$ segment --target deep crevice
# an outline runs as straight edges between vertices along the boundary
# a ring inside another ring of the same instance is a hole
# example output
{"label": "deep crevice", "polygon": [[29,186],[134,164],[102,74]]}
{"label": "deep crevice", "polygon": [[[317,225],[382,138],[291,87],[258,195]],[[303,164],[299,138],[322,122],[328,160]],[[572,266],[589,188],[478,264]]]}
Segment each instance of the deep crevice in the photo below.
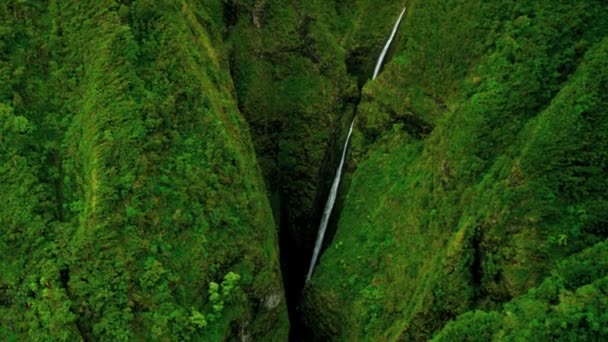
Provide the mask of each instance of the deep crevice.
{"label": "deep crevice", "polygon": [[483,255],[481,244],[482,237],[480,231],[476,230],[471,240],[472,256],[473,259],[470,266],[471,282],[474,290],[473,297],[471,298],[473,302],[478,301],[483,295],[482,283],[483,277],[482,261]]}
{"label": "deep crevice", "polygon": [[[291,236],[291,239],[281,240],[280,250],[281,254],[281,262],[291,324],[290,341],[308,341],[313,340],[314,335],[310,329],[303,321],[300,310],[300,305],[305,284],[305,279],[309,266],[319,226],[337,167],[339,163],[345,137],[344,128],[348,126],[356,113],[361,97],[361,88],[359,86],[357,96],[347,99],[342,109],[342,124],[338,125],[332,134],[319,171],[316,195],[311,215],[303,225],[306,229],[297,236]],[[327,229],[320,255],[330,246],[337,231],[337,226],[344,201],[345,190],[349,185],[344,178],[349,171],[347,158],[344,167],[343,180],[338,191],[338,195]],[[291,235],[289,227],[281,224],[279,236]]]}
{"label": "deep crevice", "polygon": [[[306,326],[300,311],[302,296],[305,286],[305,280],[313,250],[319,225],[336,171],[344,144],[345,130],[356,115],[360,103],[362,99],[362,89],[371,78],[369,77],[361,79],[354,69],[348,69],[349,74],[358,78],[357,86],[358,90],[356,96],[345,100],[342,110],[343,115],[340,121],[347,120],[347,122],[341,122],[331,136],[322,164],[319,171],[316,196],[312,212],[309,219],[305,222],[299,222],[299,227],[306,227],[304,231],[294,232],[292,228],[293,224],[284,220],[279,223],[280,258],[290,322],[290,341],[307,341],[314,340],[314,334],[311,327]],[[331,245],[337,232],[338,223],[344,204],[346,190],[350,186],[348,177],[353,171],[347,155],[344,166],[343,174],[335,204],[330,218],[317,264],[319,263],[325,250]],[[415,128],[413,134],[419,137],[425,137],[432,129],[431,125],[417,118],[413,118],[409,120],[403,119]],[[281,207],[281,217],[287,217],[288,208]],[[385,64],[389,62],[393,51],[393,46],[385,60]]]}
{"label": "deep crevice", "polygon": [[235,26],[237,24],[238,20],[238,12],[236,4],[232,1],[224,1],[223,8],[223,19],[228,29],[227,28],[226,32],[229,32],[231,27]]}
{"label": "deep crevice", "polygon": [[[335,127],[329,137],[324,156],[316,176],[314,201],[311,211],[305,216],[295,208],[290,207],[294,194],[282,189],[277,184],[283,184],[280,168],[265,177],[268,195],[278,229],[280,261],[280,265],[291,329],[290,334],[290,341],[310,341],[314,336],[302,320],[300,306],[305,285],[305,280],[314,247],[319,225],[341,155],[347,129],[357,112],[359,103],[362,99],[362,88],[370,79],[378,52],[375,46],[366,46],[350,52],[345,60],[347,73],[357,79],[357,92],[346,92],[341,100],[342,106],[336,111],[342,115],[335,123]],[[296,3],[291,3],[298,14],[297,34],[303,43],[288,47],[277,53],[297,53],[308,59],[314,64],[319,63],[319,58],[311,47],[315,45],[314,40],[309,33],[314,18],[303,15],[298,9]],[[349,186],[349,176],[352,172],[352,163],[347,156],[344,166],[343,178],[328,226],[318,262],[326,249],[331,245],[337,231],[337,226],[344,203],[346,190]],[[227,1],[224,5],[224,19],[229,28],[225,37],[230,37],[230,30],[240,21],[239,5]],[[236,91],[237,105],[241,112],[246,112],[238,96],[239,83],[234,50],[231,50],[229,60],[230,72]],[[277,56],[271,54],[267,55],[263,52],[258,52],[258,57],[272,62]],[[394,43],[390,48],[385,60],[385,65],[396,48]],[[427,132],[426,125],[419,124],[419,131]],[[278,159],[278,153],[269,157]]]}
{"label": "deep crevice", "polygon": [[68,268],[64,268],[59,271],[60,273],[60,278],[59,278],[62,288],[63,288],[67,291],[65,292],[69,291],[68,285],[70,279],[69,270]]}

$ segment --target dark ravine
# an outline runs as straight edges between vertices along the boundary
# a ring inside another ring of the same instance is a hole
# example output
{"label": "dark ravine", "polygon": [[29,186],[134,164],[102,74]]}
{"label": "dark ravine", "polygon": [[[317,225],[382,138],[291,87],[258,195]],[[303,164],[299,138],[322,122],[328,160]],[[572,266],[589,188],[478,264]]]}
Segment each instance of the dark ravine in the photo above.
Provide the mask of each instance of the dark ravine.
{"label": "dark ravine", "polygon": [[[603,250],[600,264],[606,261],[605,234],[597,232],[598,222],[606,222],[605,196],[575,180],[580,169],[588,169],[595,159],[606,170],[605,145],[588,148],[584,140],[607,129],[587,124],[587,114],[599,123],[606,108],[606,95],[596,95],[604,89],[606,74],[590,77],[606,50],[606,18],[569,29],[563,22],[575,23],[595,11],[606,12],[600,1],[588,1],[580,8],[559,0],[532,6],[503,2],[450,3],[443,7],[440,1],[414,2],[404,32],[408,43],[401,47],[382,81],[367,85],[357,114],[362,138],[355,143],[357,164],[342,212],[334,244],[326,250],[301,303],[303,315],[319,340],[354,340],[370,338],[378,340],[445,340],[519,338],[557,339],[574,335],[569,329],[593,339],[596,334],[587,319],[576,319],[560,310],[571,310],[584,317],[605,305],[605,295],[598,295],[607,273],[595,273],[582,264],[575,271],[596,274],[566,291],[557,279],[571,278],[558,264],[577,264],[582,256],[576,253]],[[592,104],[583,114],[575,112],[579,101]],[[582,99],[576,89],[581,86],[595,95]],[[588,303],[585,293],[598,303],[584,309],[575,303]],[[588,190],[593,200],[578,196],[579,186]],[[577,206],[584,207],[584,217],[575,218]],[[606,189],[606,181],[595,178],[601,188]],[[577,127],[565,128],[576,121]]]}
{"label": "dark ravine", "polygon": [[[345,190],[348,186],[337,187],[333,190],[335,194],[330,194],[332,186],[329,181],[320,181],[322,185],[318,187],[316,205],[310,220],[304,224],[309,227],[308,231],[314,230],[317,222],[327,219],[323,226],[325,239],[317,237],[316,244],[310,243],[311,239],[302,237],[312,234],[301,234],[295,237],[285,236],[286,229],[282,227],[280,231],[281,241],[280,247],[282,268],[290,316],[291,328],[290,339],[296,341],[307,341],[314,337],[313,327],[306,326],[303,322],[299,308],[301,297],[307,278],[302,276],[303,272],[308,272],[308,277],[312,271],[312,264],[303,262],[302,256],[312,255],[311,251],[317,247],[319,253],[331,244],[336,231],[340,211],[344,198],[338,193],[339,189]],[[320,170],[320,175],[339,177],[339,175],[333,175],[332,171],[346,167],[335,163],[344,163],[345,160],[340,161],[338,157],[345,159],[347,144],[340,144],[338,139],[333,139],[326,154],[326,160],[333,160],[332,164],[324,162],[324,166]],[[377,61],[374,73],[370,80],[374,79],[387,58],[386,54],[390,50],[392,41],[405,11],[405,7],[395,24],[393,31]],[[354,100],[352,107],[352,116],[350,120],[350,126],[354,125],[354,116],[361,98],[361,88],[359,88],[358,95]],[[325,218],[321,217],[327,214],[328,196],[336,196],[330,200],[334,215]],[[344,139],[349,139],[351,133],[349,132]],[[341,137],[344,135],[337,133],[334,137]],[[302,240],[304,240],[304,250],[302,250]],[[332,179],[320,176],[320,179]],[[293,253],[297,251],[302,253]]]}
{"label": "dark ravine", "polygon": [[[301,296],[305,285],[306,276],[315,241],[315,231],[322,216],[326,200],[331,186],[330,181],[339,160],[341,136],[340,131],[332,135],[332,139],[319,172],[319,183],[312,213],[311,218],[301,224],[308,228],[300,234],[290,234],[287,226],[280,226],[280,246],[282,270],[291,324],[290,341],[309,341],[314,335],[310,332],[312,328],[303,324],[300,309]],[[337,222],[344,198],[339,193],[334,210],[335,214],[329,221],[323,249],[330,245],[337,227]],[[342,183],[341,191],[347,190],[348,184]],[[356,110],[356,104],[352,107]]]}
{"label": "dark ravine", "polygon": [[[337,196],[337,195],[342,177],[343,168],[355,122],[355,117],[353,116],[349,128],[342,150],[340,161],[335,174],[325,207],[324,208],[312,256],[306,277],[306,283],[310,280],[316,264],[324,242],[324,238]],[[376,63],[371,79],[375,80],[383,65],[387,53],[391,45],[399,27],[402,19],[406,11],[406,7],[404,7],[395,23],[392,31]]]}
{"label": "dark ravine", "polygon": [[[337,70],[344,69],[334,79],[327,77],[341,94],[334,108],[327,108],[314,114],[320,117],[327,117],[326,110],[335,112],[332,121],[327,122],[326,139],[320,142],[326,145],[311,147],[324,152],[316,159],[310,172],[316,174],[310,183],[304,186],[314,188],[310,208],[306,210],[297,199],[299,194],[291,190],[294,179],[293,170],[281,168],[281,146],[270,147],[263,142],[267,133],[267,124],[260,125],[256,116],[248,104],[247,87],[255,89],[256,78],[248,79],[242,68],[244,61],[240,59],[238,50],[233,48],[230,56],[231,73],[239,95],[239,107],[251,124],[254,143],[258,143],[257,152],[259,157],[272,160],[267,164],[276,166],[265,169],[268,192],[279,228],[279,235],[282,273],[293,330],[298,332],[300,321],[298,307],[308,265],[314,244],[316,229],[321,217],[331,182],[342,151],[344,137],[344,127],[350,124],[360,102],[362,85],[353,81],[357,77],[348,73],[353,71],[345,63],[334,66]],[[295,12],[293,26],[289,31],[293,38],[288,45],[277,45],[275,51],[265,51],[263,47],[251,43],[252,39],[246,44],[252,44],[248,57],[256,61],[246,61],[256,66],[261,66],[267,63],[277,68],[277,55],[306,60],[306,64],[311,66],[323,79],[328,67],[328,60],[337,63],[334,56],[322,56],[327,52],[317,50],[317,32],[313,31],[320,21],[293,4]],[[266,25],[272,25],[273,8],[265,7],[264,21],[260,22],[261,28],[249,27],[250,14],[248,10],[233,4],[225,9],[226,16],[233,22],[230,35],[237,35],[245,26],[256,39],[264,39],[263,30]],[[276,133],[274,141],[284,140],[281,133],[289,127],[290,123],[278,118],[271,122],[272,131]],[[329,222],[328,237],[334,235],[338,214]],[[273,92],[279,89],[282,80],[273,78],[270,82],[276,82]],[[368,46],[372,50],[380,50],[381,46]],[[337,205],[339,210],[342,201],[339,197]],[[366,70],[369,76],[373,70]],[[318,130],[312,124],[310,129]],[[238,13],[236,22],[234,13]],[[278,106],[266,110],[275,110]],[[291,333],[294,337],[300,333]],[[307,70],[300,73],[307,73],[311,71]],[[348,77],[344,82],[339,80]],[[303,144],[300,140],[295,144]]]}

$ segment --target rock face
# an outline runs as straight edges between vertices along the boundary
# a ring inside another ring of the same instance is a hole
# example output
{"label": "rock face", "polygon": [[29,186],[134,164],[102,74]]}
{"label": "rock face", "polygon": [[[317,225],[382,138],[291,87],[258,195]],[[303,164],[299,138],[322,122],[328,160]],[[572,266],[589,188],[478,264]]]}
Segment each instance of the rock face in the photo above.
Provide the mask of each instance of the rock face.
{"label": "rock face", "polygon": [[286,341],[289,328],[280,272],[276,228],[246,123],[238,109],[223,35],[225,26],[221,1],[26,1],[0,4],[2,43],[0,47],[0,139],[0,193],[4,203],[0,209],[0,339],[17,340],[215,340],[228,339]]}
{"label": "rock face", "polygon": [[[365,85],[357,112],[348,188],[334,240],[323,255],[302,301],[303,320],[318,340],[425,340],[431,338],[450,340],[499,338],[552,339],[568,336],[595,338],[608,334],[601,327],[607,318],[595,315],[606,310],[606,270],[597,271],[594,263],[605,264],[608,215],[607,197],[608,146],[607,39],[607,7],[598,0],[574,4],[564,1],[524,4],[507,1],[412,1],[409,6],[392,59],[377,80]],[[585,279],[573,283],[573,272]]]}

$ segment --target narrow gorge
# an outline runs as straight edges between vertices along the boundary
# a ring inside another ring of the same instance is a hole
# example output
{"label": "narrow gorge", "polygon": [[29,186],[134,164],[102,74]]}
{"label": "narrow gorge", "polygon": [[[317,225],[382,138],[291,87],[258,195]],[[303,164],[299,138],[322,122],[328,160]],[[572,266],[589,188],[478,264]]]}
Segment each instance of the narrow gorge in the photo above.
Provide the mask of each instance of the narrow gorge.
{"label": "narrow gorge", "polygon": [[[306,283],[310,280],[312,273],[324,241],[324,238],[327,227],[335,202],[341,178],[342,171],[350,139],[352,134],[355,121],[354,116],[351,121],[344,145],[342,151],[340,160],[330,191],[323,213],[316,240],[308,272],[306,276]],[[387,52],[394,38],[400,23],[407,8],[403,8],[388,39],[376,63],[372,77],[372,81],[376,78],[384,61]]]}

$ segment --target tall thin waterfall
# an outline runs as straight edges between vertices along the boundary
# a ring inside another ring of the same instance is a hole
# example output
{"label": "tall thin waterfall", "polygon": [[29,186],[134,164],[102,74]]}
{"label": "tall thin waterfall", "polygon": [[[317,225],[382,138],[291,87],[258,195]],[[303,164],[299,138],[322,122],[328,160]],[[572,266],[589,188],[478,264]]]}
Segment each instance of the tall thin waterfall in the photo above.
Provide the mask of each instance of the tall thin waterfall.
{"label": "tall thin waterfall", "polygon": [[[322,246],[324,237],[327,227],[335,202],[339,185],[340,184],[342,171],[349,142],[353,130],[354,122],[354,117],[351,122],[349,130],[343,149],[340,162],[334,179],[331,187],[329,196],[326,203],[319,228],[315,246],[306,279],[306,283],[310,280],[318,257]],[[394,26],[390,36],[385,45],[377,61],[372,78],[373,80],[377,77],[387,52],[396,34],[399,25],[405,12],[406,8],[404,7]]]}

